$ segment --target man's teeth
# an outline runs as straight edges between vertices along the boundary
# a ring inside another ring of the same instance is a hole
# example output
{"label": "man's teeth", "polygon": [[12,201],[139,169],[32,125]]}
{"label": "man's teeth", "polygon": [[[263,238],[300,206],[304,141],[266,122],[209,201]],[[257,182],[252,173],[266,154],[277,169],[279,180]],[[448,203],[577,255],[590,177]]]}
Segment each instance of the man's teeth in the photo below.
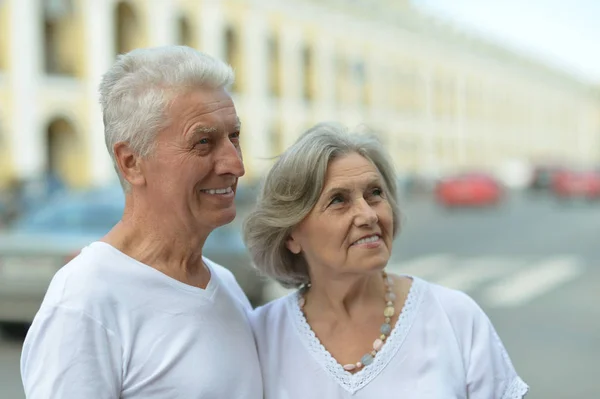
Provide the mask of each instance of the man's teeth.
{"label": "man's teeth", "polygon": [[230,187],[223,189],[214,189],[202,190],[203,192],[214,195],[217,194],[228,194],[233,192],[232,188]]}
{"label": "man's teeth", "polygon": [[379,236],[375,235],[367,237],[366,237],[355,242],[354,245],[358,245],[366,243],[375,242],[379,240]]}

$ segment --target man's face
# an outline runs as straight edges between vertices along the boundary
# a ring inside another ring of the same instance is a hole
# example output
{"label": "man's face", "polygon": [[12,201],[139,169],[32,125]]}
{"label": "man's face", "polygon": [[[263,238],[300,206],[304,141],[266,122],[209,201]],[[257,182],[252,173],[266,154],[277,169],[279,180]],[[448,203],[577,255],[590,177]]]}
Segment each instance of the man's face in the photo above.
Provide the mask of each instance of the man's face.
{"label": "man's face", "polygon": [[154,152],[141,162],[145,180],[149,203],[165,218],[164,222],[171,225],[174,223],[183,230],[194,232],[199,228],[209,231],[232,221],[236,213],[234,198],[238,178],[245,174],[239,139],[240,125],[232,99],[223,89],[197,89],[176,97],[167,112],[170,124],[157,135]]}

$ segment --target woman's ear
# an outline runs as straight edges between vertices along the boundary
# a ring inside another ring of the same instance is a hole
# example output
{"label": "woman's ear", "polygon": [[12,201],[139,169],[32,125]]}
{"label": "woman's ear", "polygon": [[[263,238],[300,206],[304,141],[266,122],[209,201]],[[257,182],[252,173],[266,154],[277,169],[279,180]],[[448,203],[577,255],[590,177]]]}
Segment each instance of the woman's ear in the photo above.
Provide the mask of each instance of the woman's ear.
{"label": "woman's ear", "polygon": [[290,235],[286,241],[285,245],[291,252],[295,254],[299,254],[301,251],[301,246],[299,242],[292,236],[294,235]]}

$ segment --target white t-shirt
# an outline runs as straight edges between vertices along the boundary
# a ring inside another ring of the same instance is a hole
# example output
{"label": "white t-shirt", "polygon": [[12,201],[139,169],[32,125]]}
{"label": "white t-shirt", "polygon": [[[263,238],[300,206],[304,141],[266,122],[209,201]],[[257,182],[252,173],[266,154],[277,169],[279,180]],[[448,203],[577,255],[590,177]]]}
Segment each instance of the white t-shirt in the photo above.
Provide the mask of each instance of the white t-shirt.
{"label": "white t-shirt", "polygon": [[30,399],[60,398],[65,399],[138,399],[216,399],[229,398],[262,399],[263,395],[257,352],[247,315],[252,308],[231,272],[205,258],[212,275],[206,289],[196,288],[173,279],[160,272],[129,257],[106,243],[95,241],[55,275],[25,340],[22,353],[21,370],[26,396]]}
{"label": "white t-shirt", "polygon": [[429,399],[521,399],[528,390],[527,385],[520,379],[490,321],[477,304],[466,294],[429,283],[413,276],[413,282],[403,310],[390,336],[372,364],[353,374],[345,371],[321,344],[307,323],[298,305],[297,291],[255,310],[251,319],[259,351],[266,399],[345,398],[368,399],[376,398]]}

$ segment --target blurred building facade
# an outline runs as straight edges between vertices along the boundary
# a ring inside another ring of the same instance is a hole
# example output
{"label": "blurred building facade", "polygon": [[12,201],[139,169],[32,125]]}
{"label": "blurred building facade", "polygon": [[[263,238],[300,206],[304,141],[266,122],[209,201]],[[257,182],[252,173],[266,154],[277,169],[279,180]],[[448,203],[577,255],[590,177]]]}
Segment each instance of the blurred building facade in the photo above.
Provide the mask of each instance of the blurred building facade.
{"label": "blurred building facade", "polygon": [[467,168],[489,169],[508,159],[534,160],[551,157],[585,163],[597,162],[600,157],[600,103],[598,89],[569,76],[462,33],[445,24],[416,13],[407,0],[370,1],[314,0],[0,0],[0,186],[13,178],[36,178],[52,172],[72,187],[110,182],[116,178],[105,147],[97,91],[100,78],[118,54],[139,47],[178,43],[197,48],[230,62],[238,77],[232,91],[243,126],[242,142],[249,181],[261,175],[275,157],[308,126],[323,120],[337,120],[352,126],[364,123],[380,133],[401,173],[436,173]]}

